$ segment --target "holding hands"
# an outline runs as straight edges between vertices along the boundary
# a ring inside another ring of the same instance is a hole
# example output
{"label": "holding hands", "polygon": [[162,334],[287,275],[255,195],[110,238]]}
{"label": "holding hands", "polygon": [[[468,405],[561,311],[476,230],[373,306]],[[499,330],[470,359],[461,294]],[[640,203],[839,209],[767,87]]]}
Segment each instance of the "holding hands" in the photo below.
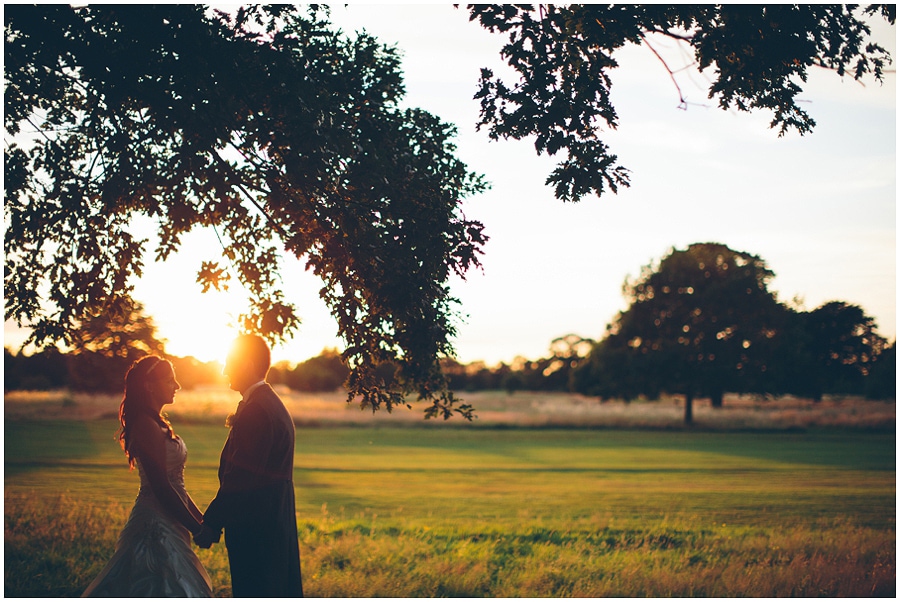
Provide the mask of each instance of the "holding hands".
{"label": "holding hands", "polygon": [[194,535],[194,543],[199,547],[205,549],[209,549],[213,543],[218,543],[221,535],[221,531],[215,530],[205,525],[203,525],[200,531]]}

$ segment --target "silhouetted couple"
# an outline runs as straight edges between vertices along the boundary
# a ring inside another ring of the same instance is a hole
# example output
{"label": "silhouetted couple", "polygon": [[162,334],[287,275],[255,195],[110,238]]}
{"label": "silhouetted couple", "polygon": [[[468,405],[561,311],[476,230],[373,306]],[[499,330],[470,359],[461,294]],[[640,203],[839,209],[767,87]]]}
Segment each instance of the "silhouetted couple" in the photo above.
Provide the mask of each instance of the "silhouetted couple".
{"label": "silhouetted couple", "polygon": [[230,431],[221,454],[219,469],[219,491],[202,515],[186,491],[183,479],[187,448],[161,413],[162,406],[173,403],[175,393],[179,388],[172,365],[161,357],[147,356],[134,363],[125,378],[125,394],[119,411],[120,427],[118,437],[131,467],[138,466],[141,484],[132,512],[117,542],[114,556],[82,596],[111,597],[211,597],[211,579],[190,546],[191,534],[198,547],[207,548],[219,541],[223,529],[232,577],[232,594],[236,597],[302,597],[302,588],[293,484],[294,424],[285,406],[265,378],[270,365],[270,351],[264,340],[254,335],[242,335],[234,342],[224,370],[232,388],[243,396],[234,415],[229,417]]}

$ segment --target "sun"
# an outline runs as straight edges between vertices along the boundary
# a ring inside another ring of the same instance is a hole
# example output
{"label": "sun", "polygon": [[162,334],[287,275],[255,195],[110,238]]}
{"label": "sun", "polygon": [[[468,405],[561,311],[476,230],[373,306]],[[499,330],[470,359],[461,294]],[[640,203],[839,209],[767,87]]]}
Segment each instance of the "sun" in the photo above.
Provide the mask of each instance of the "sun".
{"label": "sun", "polygon": [[[165,261],[148,263],[140,276],[133,281],[133,297],[142,302],[147,314],[151,316],[157,329],[157,338],[164,340],[166,354],[176,357],[193,357],[203,362],[216,361],[223,363],[232,342],[238,333],[238,317],[248,311],[247,293],[234,278],[227,288],[203,292],[197,281],[197,271],[203,260],[223,261],[220,244],[213,231],[199,228],[186,235],[178,252]],[[132,226],[135,234],[156,241],[155,225],[147,219],[136,219]]]}
{"label": "sun", "polygon": [[[239,333],[239,317],[250,309],[247,290],[233,277],[227,290],[209,290],[205,294],[197,283],[197,269],[203,260],[212,259],[225,263],[217,247],[220,243],[212,231],[198,230],[187,234],[178,253],[164,262],[148,263],[139,279],[135,279],[133,297],[143,303],[146,313],[152,317],[157,329],[157,337],[165,342],[165,350],[168,355],[178,357],[193,357],[204,362],[217,361],[223,364],[233,340]],[[338,325],[320,296],[322,281],[305,269],[305,264],[294,258],[284,257],[284,267],[291,275],[283,284],[285,297],[302,310],[302,324],[296,337],[272,345],[272,360],[295,363],[318,355],[324,348],[342,348],[344,343],[337,335]],[[138,234],[152,238],[152,224],[145,224]]]}
{"label": "sun", "polygon": [[238,334],[238,316],[245,311],[246,301],[242,296],[231,292],[214,292],[202,293],[194,287],[184,287],[176,298],[157,296],[147,299],[146,306],[157,328],[157,337],[164,341],[167,355],[178,357],[193,357],[203,362],[217,361],[223,364],[232,342]]}

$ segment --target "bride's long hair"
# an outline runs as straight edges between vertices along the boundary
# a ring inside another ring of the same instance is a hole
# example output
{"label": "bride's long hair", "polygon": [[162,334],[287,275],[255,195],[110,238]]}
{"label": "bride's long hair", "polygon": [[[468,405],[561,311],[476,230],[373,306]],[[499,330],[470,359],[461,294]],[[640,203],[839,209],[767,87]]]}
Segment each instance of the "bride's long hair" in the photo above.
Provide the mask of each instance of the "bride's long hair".
{"label": "bride's long hair", "polygon": [[120,427],[116,435],[116,439],[120,444],[128,460],[130,468],[134,469],[135,459],[130,450],[131,437],[130,426],[138,415],[146,414],[168,431],[169,438],[174,439],[175,435],[172,426],[164,416],[151,410],[150,397],[148,385],[154,378],[154,373],[159,374],[158,369],[162,364],[167,364],[172,369],[171,363],[160,357],[153,355],[149,355],[135,361],[129,369],[125,378],[125,391],[119,410],[119,419]]}

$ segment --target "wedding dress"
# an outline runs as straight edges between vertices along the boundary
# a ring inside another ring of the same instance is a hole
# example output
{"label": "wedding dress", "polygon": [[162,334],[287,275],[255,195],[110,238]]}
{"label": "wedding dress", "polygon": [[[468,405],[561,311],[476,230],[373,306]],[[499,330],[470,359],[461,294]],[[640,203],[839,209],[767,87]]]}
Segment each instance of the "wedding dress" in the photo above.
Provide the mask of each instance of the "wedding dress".
{"label": "wedding dress", "polygon": [[[211,580],[192,549],[190,532],[181,524],[169,517],[158,501],[138,460],[137,461],[141,484],[133,509],[117,542],[113,557],[81,597],[211,597]],[[169,482],[181,498],[188,499],[184,483],[184,471],[187,449],[180,437],[166,440],[166,463]]]}

